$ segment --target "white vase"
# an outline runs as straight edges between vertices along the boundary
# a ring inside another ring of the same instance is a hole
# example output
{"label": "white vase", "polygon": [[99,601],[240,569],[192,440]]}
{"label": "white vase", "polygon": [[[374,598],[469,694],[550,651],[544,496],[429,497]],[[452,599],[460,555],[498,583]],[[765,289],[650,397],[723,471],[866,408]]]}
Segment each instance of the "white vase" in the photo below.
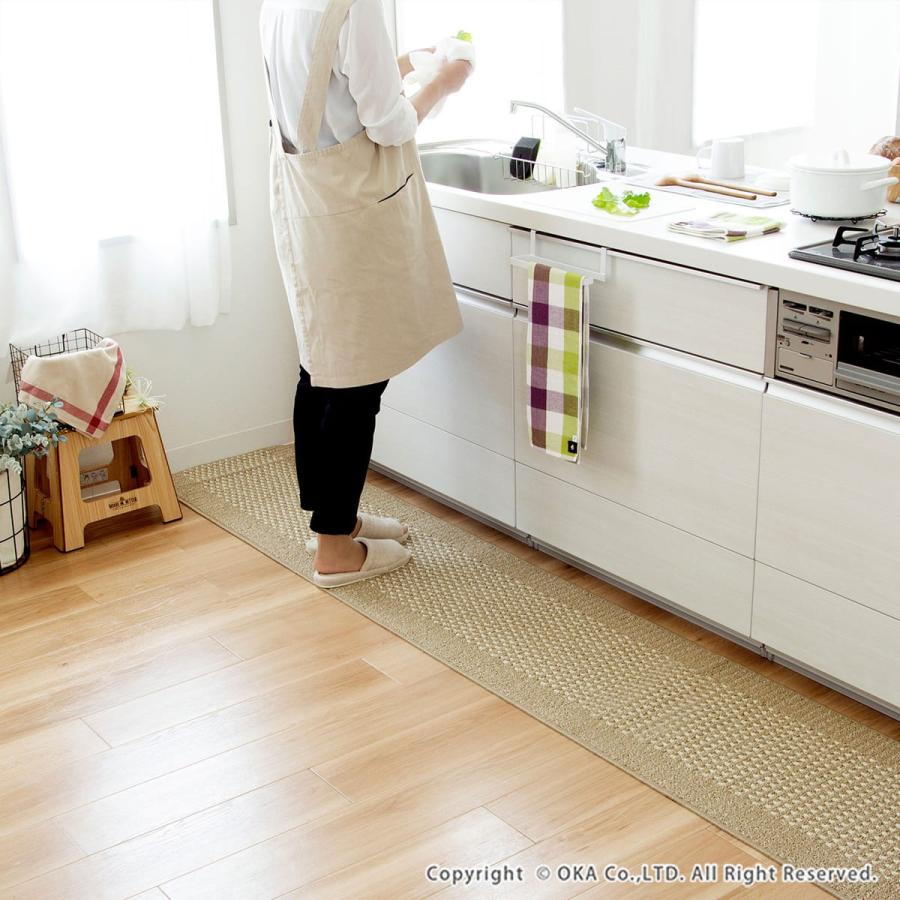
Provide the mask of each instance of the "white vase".
{"label": "white vase", "polygon": [[25,528],[25,489],[24,478],[12,470],[0,471],[0,569],[12,567],[24,557],[27,548]]}

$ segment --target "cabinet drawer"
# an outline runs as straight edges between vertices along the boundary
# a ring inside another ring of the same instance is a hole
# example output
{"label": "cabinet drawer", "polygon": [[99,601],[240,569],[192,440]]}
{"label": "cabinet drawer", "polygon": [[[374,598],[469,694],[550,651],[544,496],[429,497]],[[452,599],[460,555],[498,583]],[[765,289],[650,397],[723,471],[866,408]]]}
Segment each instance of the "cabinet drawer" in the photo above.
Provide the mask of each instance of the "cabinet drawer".
{"label": "cabinet drawer", "polygon": [[900,418],[797,387],[773,383],[764,401],[757,550],[757,560],[900,620]]}
{"label": "cabinet drawer", "polygon": [[749,635],[753,573],[753,561],[523,465],[516,464],[517,527],[541,541],[674,604],[745,636]]}
{"label": "cabinet drawer", "polygon": [[516,459],[533,468],[752,558],[754,554],[761,410],[764,381],[759,377],[603,332],[592,332],[590,346],[589,425],[587,447],[577,465],[531,448],[527,422],[526,358],[527,324],[525,313],[516,317]]}
{"label": "cabinet drawer", "polygon": [[515,517],[514,461],[383,405],[376,431],[373,459],[378,464],[500,522],[513,526]]}
{"label": "cabinet drawer", "polygon": [[[767,290],[760,285],[615,251],[607,251],[607,280],[591,285],[591,324],[617,332],[760,373],[764,371],[766,330]],[[598,271],[601,266],[600,248],[539,234],[536,244],[537,255],[559,262],[561,268],[567,265]],[[517,303],[528,305],[526,270],[513,269],[513,296]],[[513,229],[511,241],[514,255],[528,254],[530,249],[529,233]]]}
{"label": "cabinet drawer", "polygon": [[897,650],[900,645],[900,621],[761,564],[757,563],[753,606],[752,637],[773,650],[895,707],[900,707],[900,667]]}
{"label": "cabinet drawer", "polygon": [[464,289],[457,291],[465,328],[459,335],[437,347],[410,369],[390,381],[383,403],[401,412],[508,457],[513,457],[513,359],[512,336],[513,313],[512,304],[479,297]]}
{"label": "cabinet drawer", "polygon": [[511,299],[511,278],[509,262],[510,250],[509,228],[505,224],[452,211],[436,208],[434,212],[454,284],[491,294],[504,299]]}

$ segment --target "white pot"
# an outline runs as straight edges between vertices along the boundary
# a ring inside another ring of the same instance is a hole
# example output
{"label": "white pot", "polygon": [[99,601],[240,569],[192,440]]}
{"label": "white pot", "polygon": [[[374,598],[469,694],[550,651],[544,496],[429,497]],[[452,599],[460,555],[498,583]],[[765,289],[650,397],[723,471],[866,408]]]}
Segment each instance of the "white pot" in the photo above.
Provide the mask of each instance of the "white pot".
{"label": "white pot", "polygon": [[23,558],[27,550],[24,527],[25,517],[25,490],[24,479],[16,473],[9,470],[2,470],[0,474],[0,568],[4,569],[13,566]]}
{"label": "white pot", "polygon": [[884,157],[873,155],[849,155],[846,150],[838,150],[823,156],[806,155],[794,156],[789,163],[791,174],[791,197],[793,209],[805,215],[824,218],[848,219],[872,216],[884,209],[888,187],[898,183],[898,179],[887,175],[892,163]]}

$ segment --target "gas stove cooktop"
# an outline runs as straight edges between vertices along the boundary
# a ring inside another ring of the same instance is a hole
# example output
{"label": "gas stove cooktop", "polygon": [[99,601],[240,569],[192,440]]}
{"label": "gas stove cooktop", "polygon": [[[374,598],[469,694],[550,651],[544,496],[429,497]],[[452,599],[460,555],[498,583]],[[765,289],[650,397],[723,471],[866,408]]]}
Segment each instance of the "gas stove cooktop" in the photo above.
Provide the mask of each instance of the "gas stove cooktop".
{"label": "gas stove cooktop", "polygon": [[900,225],[883,225],[879,223],[872,228],[852,226],[839,226],[832,241],[806,245],[790,251],[789,257],[883,278],[900,281]]}

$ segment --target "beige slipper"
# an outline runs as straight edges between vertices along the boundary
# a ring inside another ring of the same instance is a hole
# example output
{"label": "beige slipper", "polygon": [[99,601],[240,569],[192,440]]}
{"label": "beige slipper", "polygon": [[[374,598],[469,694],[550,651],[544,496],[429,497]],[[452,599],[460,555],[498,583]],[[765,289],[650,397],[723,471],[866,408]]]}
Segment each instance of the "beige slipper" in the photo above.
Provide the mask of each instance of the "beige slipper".
{"label": "beige slipper", "polygon": [[393,539],[356,538],[367,547],[367,555],[360,571],[321,575],[317,572],[313,572],[313,581],[319,586],[325,588],[336,588],[385,574],[406,564],[411,558],[411,552]]}
{"label": "beige slipper", "polygon": [[[394,518],[378,516],[360,512],[358,516],[361,526],[356,538],[367,538],[379,540],[390,539],[402,544],[406,542],[409,536],[409,532],[407,527]],[[308,552],[315,553],[317,549],[317,539],[315,537],[306,542],[306,548]]]}

